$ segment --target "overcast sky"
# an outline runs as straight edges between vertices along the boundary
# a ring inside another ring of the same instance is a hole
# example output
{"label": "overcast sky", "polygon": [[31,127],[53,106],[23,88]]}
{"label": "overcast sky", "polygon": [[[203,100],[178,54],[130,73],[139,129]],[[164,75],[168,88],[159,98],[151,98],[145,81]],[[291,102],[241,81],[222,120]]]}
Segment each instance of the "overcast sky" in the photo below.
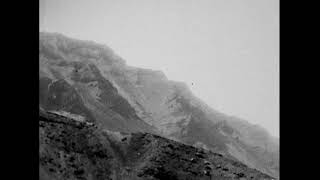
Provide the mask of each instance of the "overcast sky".
{"label": "overcast sky", "polygon": [[187,82],[193,93],[215,109],[227,114],[236,116],[264,127],[273,135],[279,137],[279,0],[40,0],[40,31],[59,32],[71,37],[86,40],[91,40],[108,45],[130,65],[164,71],[169,79]]}

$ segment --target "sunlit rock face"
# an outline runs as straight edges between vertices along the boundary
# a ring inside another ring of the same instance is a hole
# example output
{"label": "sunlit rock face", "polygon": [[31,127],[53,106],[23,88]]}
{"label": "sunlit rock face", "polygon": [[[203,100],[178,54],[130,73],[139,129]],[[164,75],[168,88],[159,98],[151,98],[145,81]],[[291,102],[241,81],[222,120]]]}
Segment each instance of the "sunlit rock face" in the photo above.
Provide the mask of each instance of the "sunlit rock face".
{"label": "sunlit rock face", "polygon": [[123,59],[106,46],[89,41],[84,41],[73,39],[54,33],[40,33],[39,50],[39,103],[40,107],[46,110],[61,110],[80,115],[104,128],[112,131],[135,132],[140,131],[154,133],[192,145],[199,146],[224,154],[245,163],[249,166],[260,170],[274,177],[278,177],[279,169],[279,145],[276,139],[272,138],[264,129],[241,120],[216,111],[194,96],[185,83],[172,81],[167,78],[161,71],[157,71],[128,66]]}

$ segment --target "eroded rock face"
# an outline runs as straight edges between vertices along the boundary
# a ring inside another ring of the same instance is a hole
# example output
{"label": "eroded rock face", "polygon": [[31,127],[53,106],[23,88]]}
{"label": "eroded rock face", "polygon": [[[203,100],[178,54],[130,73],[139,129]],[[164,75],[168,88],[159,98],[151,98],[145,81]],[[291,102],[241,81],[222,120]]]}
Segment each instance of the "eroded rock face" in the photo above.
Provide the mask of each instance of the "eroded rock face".
{"label": "eroded rock face", "polygon": [[45,68],[40,66],[40,69],[51,69],[45,73],[47,74],[40,75],[39,84],[39,100],[40,98],[39,106],[47,110],[62,110],[81,115],[93,122],[95,122],[103,127],[107,127],[111,130],[133,132],[137,131],[154,132],[157,130],[140,119],[136,114],[135,110],[130,105],[126,99],[119,95],[118,90],[106,79],[102,77],[96,66],[87,62],[80,62],[71,60],[67,61],[59,59],[46,59],[43,51],[39,51],[41,56],[40,61],[47,61]]}
{"label": "eroded rock face", "polygon": [[192,180],[227,179],[271,179],[271,177],[256,170],[249,168],[239,162],[228,159],[219,154],[213,153],[203,149],[197,148],[183,144],[155,135],[147,133],[128,133],[114,132],[101,129],[93,123],[88,123],[76,120],[50,112],[40,111],[39,120],[39,142],[40,146],[39,151],[39,175],[41,180],[62,179],[89,179],[95,180],[115,179],[124,180],[161,179],[184,180],[188,179]]}
{"label": "eroded rock face", "polygon": [[59,34],[40,33],[39,52],[40,92],[39,96],[40,106],[46,110],[62,110],[81,115],[95,123],[100,127],[113,131],[134,132],[151,132],[192,145],[200,146],[224,154],[229,157],[239,160],[251,167],[278,178],[279,170],[279,158],[278,144],[262,129],[216,111],[208,106],[193,95],[184,83],[171,81],[161,72],[127,66],[124,60],[118,56],[108,47],[91,42],[72,39]]}

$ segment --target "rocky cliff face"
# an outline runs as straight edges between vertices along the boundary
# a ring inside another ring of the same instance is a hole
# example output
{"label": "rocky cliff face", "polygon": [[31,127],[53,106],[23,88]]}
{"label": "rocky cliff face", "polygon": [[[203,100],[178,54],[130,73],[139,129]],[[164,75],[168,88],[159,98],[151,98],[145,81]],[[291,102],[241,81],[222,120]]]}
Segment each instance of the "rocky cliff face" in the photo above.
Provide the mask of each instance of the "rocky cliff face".
{"label": "rocky cliff face", "polygon": [[40,145],[39,154],[39,162],[40,166],[39,170],[40,180],[67,179],[88,179],[97,180],[101,179],[137,180],[148,179],[183,180],[187,179],[191,180],[228,179],[271,179],[271,177],[256,170],[250,168],[238,162],[226,158],[221,155],[166,139],[159,136],[147,133],[125,133],[108,131],[100,128],[93,123],[78,120],[63,116],[58,113],[40,111],[39,120],[39,141]]}
{"label": "rocky cliff face", "polygon": [[127,66],[123,60],[107,47],[93,42],[72,39],[59,34],[45,33],[40,33],[39,50],[39,57],[40,107],[46,110],[62,110],[83,116],[89,121],[94,122],[100,127],[113,131],[132,132],[149,132],[192,145],[209,149],[242,162],[251,167],[278,178],[279,168],[279,146],[269,134],[261,128],[215,111],[193,95],[185,84],[168,80],[162,72]]}

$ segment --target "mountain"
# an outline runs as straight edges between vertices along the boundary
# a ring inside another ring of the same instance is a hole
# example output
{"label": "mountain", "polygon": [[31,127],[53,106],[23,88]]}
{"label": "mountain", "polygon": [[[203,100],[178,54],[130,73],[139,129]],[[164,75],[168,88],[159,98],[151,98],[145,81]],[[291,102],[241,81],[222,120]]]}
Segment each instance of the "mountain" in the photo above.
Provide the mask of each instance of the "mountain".
{"label": "mountain", "polygon": [[272,179],[271,177],[256,170],[250,168],[236,161],[231,160],[224,157],[222,155],[176,142],[159,136],[147,133],[132,133],[114,132],[102,129],[97,126],[93,123],[78,119],[72,119],[78,115],[70,117],[70,113],[61,115],[60,112],[48,112],[40,110],[39,119],[39,174],[40,180],[69,179],[103,179],[136,180],[149,179],[182,180],[187,179],[191,180],[222,179]]}
{"label": "mountain", "polygon": [[250,167],[277,178],[279,177],[279,146],[278,139],[273,138],[266,130],[259,126],[251,124],[241,119],[223,114],[215,110],[193,95],[186,84],[169,80],[161,71],[157,71],[128,66],[123,59],[114,53],[109,47],[90,41],[76,40],[57,33],[40,33],[39,48],[39,107],[45,110],[69,112],[83,117],[90,122],[94,122],[97,126],[110,131],[134,133],[140,132],[151,133],[197,147],[208,149],[232,159],[240,161]]}

